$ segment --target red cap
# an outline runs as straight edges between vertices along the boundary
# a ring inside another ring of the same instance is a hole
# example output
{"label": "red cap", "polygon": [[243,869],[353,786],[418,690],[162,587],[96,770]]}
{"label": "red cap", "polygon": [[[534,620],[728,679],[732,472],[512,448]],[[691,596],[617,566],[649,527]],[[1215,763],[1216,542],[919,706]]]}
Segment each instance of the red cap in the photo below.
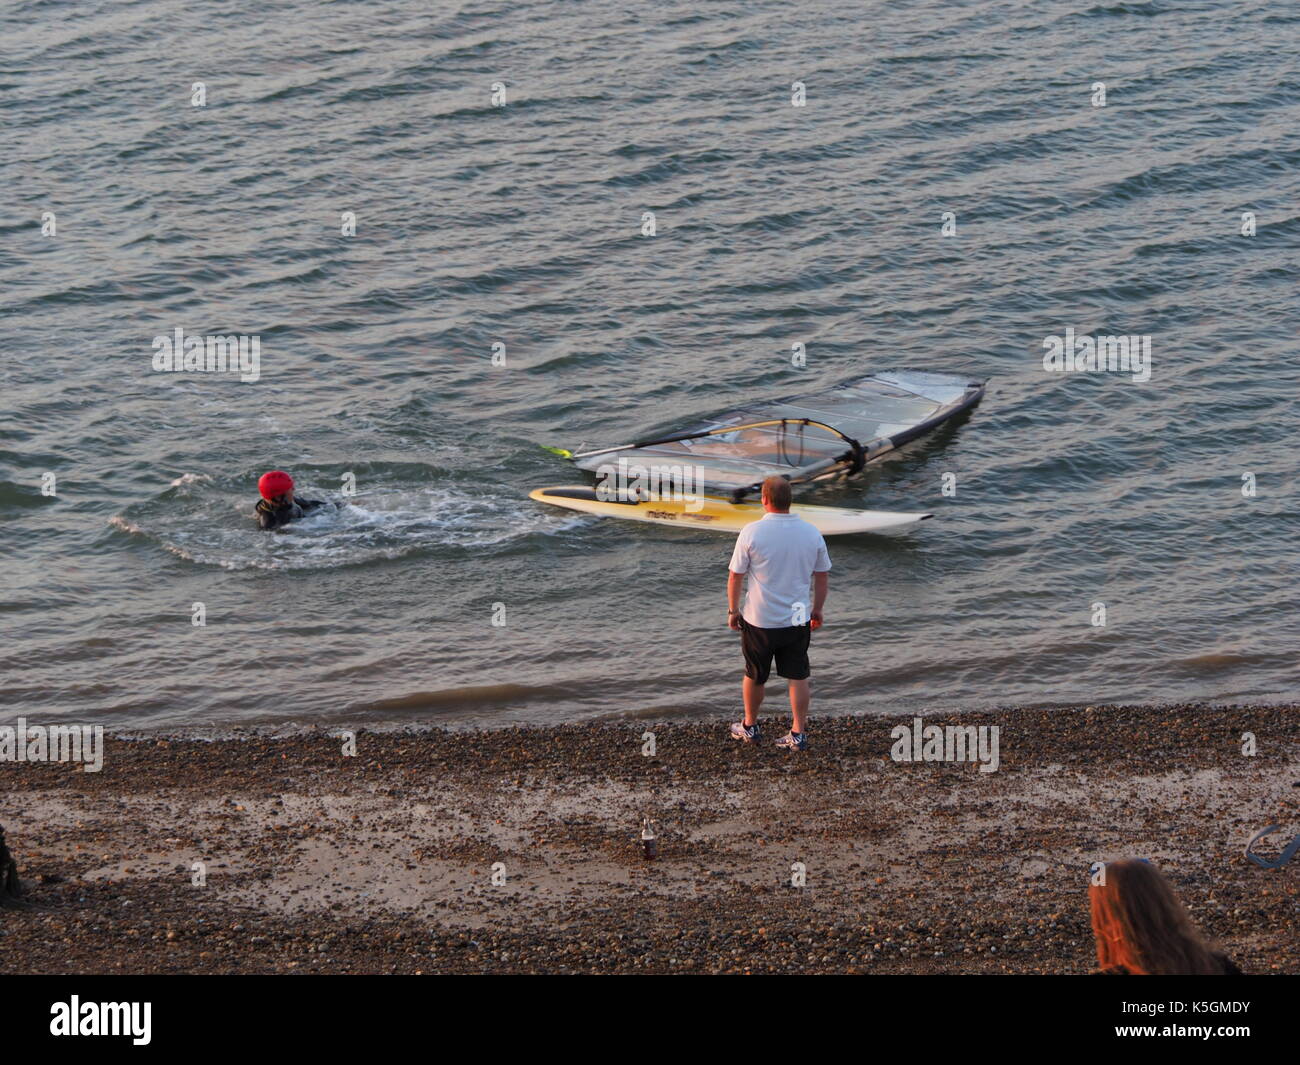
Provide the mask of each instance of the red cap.
{"label": "red cap", "polygon": [[290,475],[283,471],[275,470],[263,474],[259,480],[258,485],[259,492],[263,499],[270,500],[293,489],[294,483]]}

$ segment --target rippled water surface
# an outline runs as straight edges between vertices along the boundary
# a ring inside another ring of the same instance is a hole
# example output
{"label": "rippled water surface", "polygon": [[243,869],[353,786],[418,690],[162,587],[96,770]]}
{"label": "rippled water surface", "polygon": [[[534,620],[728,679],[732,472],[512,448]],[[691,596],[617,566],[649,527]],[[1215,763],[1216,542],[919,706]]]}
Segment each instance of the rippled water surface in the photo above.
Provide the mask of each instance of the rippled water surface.
{"label": "rippled water surface", "polygon": [[[1283,698],[1297,694],[1297,468],[1300,13],[1279,3],[445,3],[15,3],[1,13],[0,290],[1,713],[140,726],[302,721],[497,723],[729,713],[737,705],[740,653],[724,622],[729,537],[581,517],[529,501],[529,488],[581,479],[537,444],[612,443],[698,415],[902,365],[991,378],[988,396],[970,420],[911,446],[854,481],[802,493],[807,502],[937,512],[905,535],[834,539],[829,625],[814,641],[815,710],[845,712],[1036,702]],[[152,337],[174,331],[261,336],[261,379],[152,372]],[[1043,339],[1065,331],[1151,335],[1153,377],[1043,372]],[[279,535],[259,534],[250,518],[258,473],[278,465],[337,506]]]}

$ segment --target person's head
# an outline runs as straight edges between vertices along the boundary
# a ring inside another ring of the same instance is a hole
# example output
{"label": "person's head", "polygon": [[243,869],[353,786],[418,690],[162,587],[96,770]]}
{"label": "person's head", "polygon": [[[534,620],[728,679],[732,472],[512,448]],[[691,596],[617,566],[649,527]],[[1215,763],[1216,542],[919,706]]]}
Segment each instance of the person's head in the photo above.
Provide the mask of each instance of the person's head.
{"label": "person's head", "polygon": [[1220,973],[1221,969],[1208,945],[1201,937],[1169,883],[1153,864],[1135,858],[1105,863],[1101,876],[1090,887],[1091,916],[1100,968],[1123,967],[1133,974],[1176,975]]}
{"label": "person's head", "polygon": [[766,478],[762,483],[761,496],[762,502],[766,510],[777,513],[785,513],[789,511],[792,500],[792,491],[790,483],[786,478],[780,475],[773,475]]}
{"label": "person's head", "polygon": [[259,492],[262,498],[273,504],[292,502],[294,483],[290,475],[284,471],[274,470],[263,474],[258,483]]}

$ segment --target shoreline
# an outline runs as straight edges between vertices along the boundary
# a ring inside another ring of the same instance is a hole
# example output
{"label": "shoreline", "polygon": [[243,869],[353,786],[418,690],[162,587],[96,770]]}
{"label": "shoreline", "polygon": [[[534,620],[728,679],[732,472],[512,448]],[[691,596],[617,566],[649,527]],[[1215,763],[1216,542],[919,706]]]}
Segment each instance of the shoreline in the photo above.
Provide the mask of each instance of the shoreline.
{"label": "shoreline", "polygon": [[[1087,972],[1095,967],[1086,890],[1092,862],[1148,856],[1166,871],[1195,920],[1247,973],[1300,973],[1300,861],[1269,871],[1243,857],[1246,840],[1271,823],[1282,828],[1257,848],[1272,855],[1300,829],[1300,706],[1185,704],[812,718],[809,750],[796,755],[773,748],[781,716],[769,713],[762,747],[745,747],[726,738],[726,720],[610,723],[466,730],[357,731],[355,756],[344,757],[338,727],[206,739],[163,734],[107,739],[103,770],[90,774],[71,764],[1,763],[0,817],[31,908],[0,910],[0,948],[12,973],[247,972]],[[1000,728],[998,770],[984,773],[975,762],[894,762],[891,730],[920,716],[929,724]],[[645,860],[638,837],[645,815],[659,822],[658,858]],[[1242,754],[1244,732],[1255,734],[1258,754]],[[791,886],[795,863],[803,863],[807,886]],[[645,732],[655,734],[656,755],[642,755]]]}
{"label": "shoreline", "polygon": [[[90,727],[102,727],[107,738],[132,743],[166,741],[217,742],[255,740],[290,740],[323,735],[333,736],[348,731],[384,736],[442,733],[459,735],[488,734],[500,731],[541,731],[570,728],[710,726],[731,721],[731,717],[704,716],[695,711],[678,712],[671,706],[625,712],[611,711],[588,717],[576,717],[567,722],[507,723],[388,719],[342,713],[322,723],[272,719],[239,723],[122,727],[91,721]],[[1300,715],[1300,705],[1277,695],[1250,702],[1192,701],[1162,703],[1080,702],[1038,702],[1027,704],[928,705],[912,709],[833,711],[813,710],[813,717],[824,724],[848,719],[893,722],[948,717],[984,721],[1025,712],[1068,713],[1118,711],[1163,712],[1239,711],[1293,709]],[[780,678],[774,680],[776,695],[770,695],[762,710],[766,729],[779,717],[788,728],[789,711]],[[46,727],[71,724],[61,718],[42,718],[40,714],[14,712],[0,727],[14,726],[19,719]],[[87,723],[79,720],[71,727],[85,727]]]}

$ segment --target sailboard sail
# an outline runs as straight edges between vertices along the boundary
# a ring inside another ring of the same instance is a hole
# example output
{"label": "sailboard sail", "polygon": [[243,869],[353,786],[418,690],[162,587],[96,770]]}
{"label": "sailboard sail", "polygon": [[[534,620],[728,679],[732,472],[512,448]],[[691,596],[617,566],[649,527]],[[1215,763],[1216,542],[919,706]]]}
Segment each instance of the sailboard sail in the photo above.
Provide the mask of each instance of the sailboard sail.
{"label": "sailboard sail", "polygon": [[986,382],[949,374],[902,370],[880,373],[848,382],[823,392],[746,406],[656,439],[575,454],[565,452],[580,469],[597,472],[622,459],[626,469],[641,468],[666,484],[676,471],[690,466],[695,483],[705,492],[728,496],[736,502],[758,491],[764,478],[777,473],[797,484],[848,475],[979,403]]}

